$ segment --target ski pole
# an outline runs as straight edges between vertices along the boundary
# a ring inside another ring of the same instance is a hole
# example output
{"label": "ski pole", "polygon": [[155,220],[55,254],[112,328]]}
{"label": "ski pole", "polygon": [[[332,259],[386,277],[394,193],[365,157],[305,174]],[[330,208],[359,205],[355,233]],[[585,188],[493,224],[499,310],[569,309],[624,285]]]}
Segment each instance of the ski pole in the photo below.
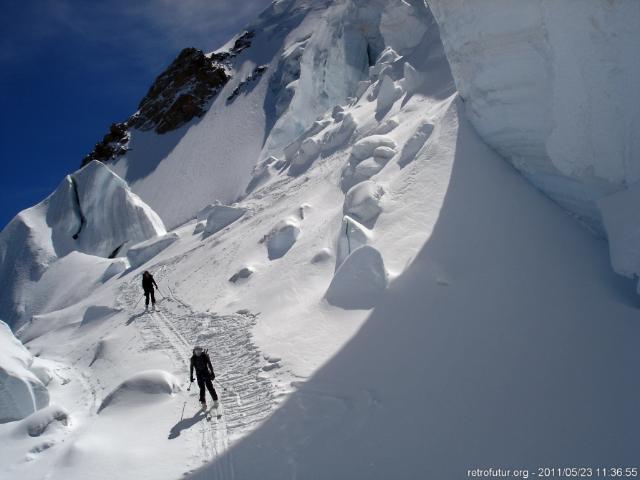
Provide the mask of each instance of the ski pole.
{"label": "ski pole", "polygon": [[227,390],[227,388],[218,381],[220,380],[217,380],[217,377],[215,380],[221,388],[222,387],[226,392]]}
{"label": "ski pole", "polygon": [[134,307],[134,311],[136,309],[141,300],[144,296],[144,294],[143,294],[136,303]]}

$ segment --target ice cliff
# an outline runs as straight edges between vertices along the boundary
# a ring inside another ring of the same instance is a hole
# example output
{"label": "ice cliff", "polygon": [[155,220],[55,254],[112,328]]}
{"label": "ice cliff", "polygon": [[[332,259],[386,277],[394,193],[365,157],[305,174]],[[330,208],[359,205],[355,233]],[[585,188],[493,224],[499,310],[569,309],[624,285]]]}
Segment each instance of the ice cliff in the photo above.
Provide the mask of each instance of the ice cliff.
{"label": "ice cliff", "polygon": [[39,281],[51,265],[72,252],[79,251],[89,256],[112,258],[126,254],[128,247],[145,240],[166,233],[161,219],[138,196],[131,192],[126,183],[101,162],[93,161],[75,173],[65,177],[53,194],[39,204],[18,214],[0,234],[0,278],[5,287],[5,291],[0,301],[0,314],[12,325],[20,319],[27,320],[30,314],[36,313],[35,300],[29,298],[29,286]]}
{"label": "ice cliff", "polygon": [[13,334],[7,324],[0,320],[0,423],[22,419],[35,411],[44,407],[49,404],[49,395],[45,385],[30,368],[34,365],[34,358]]}
{"label": "ice cliff", "polygon": [[[484,140],[506,158],[538,187],[563,206],[601,232],[606,225],[617,272],[639,274],[640,268],[631,265],[621,266],[620,249],[638,249],[636,245],[619,246],[633,238],[633,232],[620,232],[620,222],[632,229],[638,229],[638,221],[631,215],[598,208],[598,203],[607,197],[635,188],[640,178],[640,93],[636,87],[640,82],[640,62],[636,47],[640,44],[640,3],[633,0],[598,2],[537,0],[528,2],[452,0],[429,0],[429,4],[439,24],[443,43],[459,92],[466,104],[467,115]],[[625,215],[620,219],[606,218],[612,215]]]}

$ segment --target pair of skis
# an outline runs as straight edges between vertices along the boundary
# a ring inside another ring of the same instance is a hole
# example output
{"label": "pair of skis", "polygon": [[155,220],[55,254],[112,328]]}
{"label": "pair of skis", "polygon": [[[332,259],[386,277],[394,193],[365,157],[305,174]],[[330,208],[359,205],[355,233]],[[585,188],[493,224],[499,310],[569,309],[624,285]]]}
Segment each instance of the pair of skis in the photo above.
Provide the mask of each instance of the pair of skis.
{"label": "pair of skis", "polygon": [[202,407],[201,407],[205,415],[206,420],[208,421],[212,421],[213,417],[212,415],[212,411],[215,411],[215,415],[217,419],[221,419],[222,417],[222,413],[220,409],[220,403],[218,402],[214,402],[214,404],[209,408],[208,408],[206,403],[201,403]]}

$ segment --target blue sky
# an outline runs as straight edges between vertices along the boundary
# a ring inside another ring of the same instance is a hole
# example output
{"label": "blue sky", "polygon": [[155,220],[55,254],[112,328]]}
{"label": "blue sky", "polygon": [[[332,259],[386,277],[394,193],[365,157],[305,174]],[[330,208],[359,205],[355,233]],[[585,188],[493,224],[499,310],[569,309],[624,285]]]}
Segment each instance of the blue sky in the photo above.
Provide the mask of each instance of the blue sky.
{"label": "blue sky", "polygon": [[182,48],[192,46],[208,51],[215,49],[237,32],[269,4],[269,0],[0,0],[0,147],[0,229],[19,211],[36,203],[51,193],[66,174],[78,168],[82,159],[103,136],[112,122],[125,120],[134,111],[154,79]]}

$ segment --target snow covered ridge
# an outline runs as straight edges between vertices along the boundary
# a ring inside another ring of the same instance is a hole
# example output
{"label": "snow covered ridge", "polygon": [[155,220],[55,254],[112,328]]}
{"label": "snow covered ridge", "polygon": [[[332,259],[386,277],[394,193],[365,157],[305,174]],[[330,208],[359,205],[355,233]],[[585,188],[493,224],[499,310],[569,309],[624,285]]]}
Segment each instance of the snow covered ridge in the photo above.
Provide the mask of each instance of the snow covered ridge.
{"label": "snow covered ridge", "polygon": [[[396,56],[408,54],[419,44],[426,32],[433,30],[437,37],[437,27],[423,2],[340,0],[284,0],[275,2],[240,34],[219,49],[204,56],[223,66],[231,78],[207,104],[205,113],[164,134],[129,127],[125,154],[115,156],[110,165],[146,203],[158,213],[169,228],[174,228],[193,218],[203,206],[215,200],[231,205],[254,191],[257,184],[278,173],[292,154],[297,171],[303,171],[316,155],[325,156],[347,141],[356,127],[348,118],[321,151],[315,151],[315,139],[308,140],[300,154],[291,145],[305,132],[308,137],[315,121],[336,106],[345,106],[361,94],[370,75],[385,77],[380,66],[373,72],[369,71],[385,48],[391,46]],[[381,89],[378,115],[382,117],[403,92],[387,79]],[[404,88],[409,91],[425,79],[411,67],[407,67],[408,73]],[[272,155],[280,161],[265,164]],[[377,168],[371,160],[362,167]],[[389,152],[381,152],[381,165]],[[386,65],[395,59],[390,57],[380,64]],[[252,178],[254,168],[259,175]]]}
{"label": "snow covered ridge", "polygon": [[570,0],[561,1],[539,0],[524,2],[453,0],[428,0],[439,25],[442,39],[457,87],[467,106],[467,115],[484,140],[509,160],[537,186],[566,208],[585,219],[598,229],[603,226],[597,200],[627,188],[640,180],[640,90],[631,86],[640,84],[640,64],[636,51],[640,41],[640,3],[634,0],[623,0],[614,2]]}
{"label": "snow covered ridge", "polygon": [[[89,256],[107,258],[125,255],[129,246],[166,233],[162,220],[138,196],[131,192],[125,182],[100,162],[93,161],[82,169],[64,179],[54,193],[39,204],[18,214],[0,234],[0,278],[5,288],[0,304],[0,314],[12,325],[19,319],[27,319],[38,310],[37,303],[42,302],[42,298],[29,298],[30,286],[42,279],[48,269],[60,259],[73,268],[87,268],[87,262],[99,265],[102,270],[107,269],[110,263],[97,258],[91,261]],[[73,259],[67,256],[73,252],[86,254],[82,263],[70,263]],[[74,281],[74,270],[70,269],[65,276],[69,276],[66,281]]]}

